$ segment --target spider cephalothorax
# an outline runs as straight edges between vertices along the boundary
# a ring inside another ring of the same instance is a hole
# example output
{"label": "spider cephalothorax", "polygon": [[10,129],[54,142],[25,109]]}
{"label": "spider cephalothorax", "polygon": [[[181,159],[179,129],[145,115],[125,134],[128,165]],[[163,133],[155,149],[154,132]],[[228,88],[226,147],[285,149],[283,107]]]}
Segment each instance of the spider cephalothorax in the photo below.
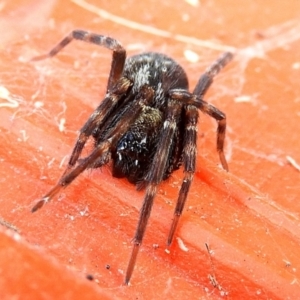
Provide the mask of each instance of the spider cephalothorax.
{"label": "spider cephalothorax", "polygon": [[[223,169],[228,170],[227,163],[223,151],[226,126],[226,119],[225,114],[203,100],[203,96],[213,81],[213,77],[232,59],[232,54],[227,52],[212,64],[200,78],[193,92],[188,92],[188,82],[187,77],[182,67],[169,57],[163,54],[150,52],[126,58],[126,51],[118,41],[109,37],[75,29],[47,54],[33,59],[38,60],[56,55],[63,48],[74,39],[81,40],[103,46],[113,51],[113,57],[109,76],[106,96],[81,129],[66,169],[59,181],[33,208],[33,212],[39,209],[63,188],[70,184],[78,175],[88,168],[98,168],[112,161],[113,177],[125,177],[139,188],[146,188],[146,192],[133,242],[134,244],[124,282],[128,284],[132,274],[139,248],[142,242],[158,184],[163,180],[169,177],[172,172],[183,165],[184,175],[167,243],[171,244],[180,216],[183,210],[195,170],[195,166],[197,146],[197,125],[199,109],[217,120],[218,124],[217,135],[217,148]],[[95,149],[85,158],[80,158],[82,150],[89,137],[94,137]]]}

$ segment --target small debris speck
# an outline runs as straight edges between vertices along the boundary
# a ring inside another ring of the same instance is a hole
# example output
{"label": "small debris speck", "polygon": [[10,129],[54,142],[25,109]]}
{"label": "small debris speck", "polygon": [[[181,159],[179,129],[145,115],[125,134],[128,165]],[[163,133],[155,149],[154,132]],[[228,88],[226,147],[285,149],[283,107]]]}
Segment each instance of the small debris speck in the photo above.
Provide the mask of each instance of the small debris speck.
{"label": "small debris speck", "polygon": [[195,63],[199,61],[199,56],[196,52],[189,50],[185,50],[184,53],[185,58],[190,62],[193,63]]}
{"label": "small debris speck", "polygon": [[185,252],[188,252],[189,250],[186,246],[181,238],[177,237],[177,241],[180,249]]}
{"label": "small debris speck", "polygon": [[159,247],[159,245],[157,244],[153,244],[153,248],[156,249],[160,248]]}
{"label": "small debris speck", "polygon": [[296,160],[289,156],[286,156],[287,161],[297,170],[300,171],[300,166],[296,161]]}
{"label": "small debris speck", "polygon": [[87,274],[86,277],[88,280],[93,281],[94,280],[94,276],[90,274]]}

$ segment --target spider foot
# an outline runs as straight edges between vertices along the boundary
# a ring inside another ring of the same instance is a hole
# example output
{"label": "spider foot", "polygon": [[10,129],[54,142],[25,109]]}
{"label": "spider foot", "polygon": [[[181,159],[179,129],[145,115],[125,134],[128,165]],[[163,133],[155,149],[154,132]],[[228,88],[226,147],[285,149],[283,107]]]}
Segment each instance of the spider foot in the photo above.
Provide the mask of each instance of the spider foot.
{"label": "spider foot", "polygon": [[50,57],[49,56],[48,54],[44,54],[46,55],[42,55],[36,56],[30,59],[29,62],[31,62],[43,60]]}
{"label": "spider foot", "polygon": [[176,214],[174,214],[174,217],[171,227],[168,237],[167,242],[167,246],[170,246],[173,240],[176,229],[179,221],[180,215]]}
{"label": "spider foot", "polygon": [[48,202],[48,199],[44,198],[41,199],[43,200],[38,201],[31,210],[32,213],[36,212],[38,210],[43,207],[44,204]]}
{"label": "spider foot", "polygon": [[47,203],[60,191],[63,186],[59,184],[58,184],[52,188],[41,200],[37,202],[31,210],[32,213],[37,211],[38,210],[43,207],[43,205]]}
{"label": "spider foot", "polygon": [[228,173],[229,169],[228,164],[223,151],[221,152],[220,150],[219,155],[219,159],[220,157],[221,164],[224,170],[226,170]]}
{"label": "spider foot", "polygon": [[134,246],[133,247],[131,255],[127,269],[124,283],[126,284],[124,285],[128,285],[131,278],[136,261],[137,257],[139,251],[140,243],[135,242]]}

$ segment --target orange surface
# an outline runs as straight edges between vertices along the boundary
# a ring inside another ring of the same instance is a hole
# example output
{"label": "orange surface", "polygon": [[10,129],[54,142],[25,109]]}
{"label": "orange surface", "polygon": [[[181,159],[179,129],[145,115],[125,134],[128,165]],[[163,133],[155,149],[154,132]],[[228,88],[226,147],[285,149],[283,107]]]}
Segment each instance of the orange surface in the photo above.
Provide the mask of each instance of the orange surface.
{"label": "orange surface", "polygon": [[[235,1],[194,1],[194,6],[187,1],[153,1],[135,3],[131,1],[38,1],[1,1],[0,9],[1,45],[0,64],[0,120],[1,140],[0,155],[1,201],[0,222],[11,229],[9,235],[6,229],[1,230],[0,241],[1,299],[16,297],[32,299],[116,298],[133,299],[216,299],[226,297],[233,299],[294,299],[300,296],[300,229],[299,224],[300,204],[298,200],[300,173],[296,165],[289,163],[290,157],[300,164],[299,140],[300,96],[300,4],[298,0],[290,0],[288,5],[281,1],[262,1],[244,0],[241,6]],[[165,244],[182,176],[181,169],[160,186],[140,255],[129,288],[122,284],[131,249],[131,244],[143,195],[125,180],[113,179],[108,168],[85,173],[57,198],[35,214],[30,213],[31,207],[59,178],[76,139],[76,133],[104,96],[111,55],[110,51],[75,41],[55,58],[35,63],[27,62],[31,57],[47,52],[66,34],[77,27],[116,37],[128,50],[129,55],[145,51],[160,51],[168,54],[185,66],[192,88],[203,70],[226,49],[236,49],[237,53],[234,61],[218,77],[205,98],[227,114],[228,126],[226,149],[230,170],[228,174],[220,168],[215,146],[215,122],[206,116],[202,116],[199,132],[198,170],[173,244],[167,252]],[[194,63],[188,59],[187,50],[199,55]],[[92,282],[86,281],[85,274],[92,274],[96,279]],[[18,231],[21,237],[12,233],[13,229]],[[210,256],[207,251],[205,243],[209,245]]]}

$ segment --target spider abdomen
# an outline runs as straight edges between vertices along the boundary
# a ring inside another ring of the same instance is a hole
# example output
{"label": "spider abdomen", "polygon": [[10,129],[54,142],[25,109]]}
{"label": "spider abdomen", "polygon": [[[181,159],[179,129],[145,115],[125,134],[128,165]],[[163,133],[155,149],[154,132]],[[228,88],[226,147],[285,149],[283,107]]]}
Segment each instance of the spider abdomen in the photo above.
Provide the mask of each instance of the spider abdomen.
{"label": "spider abdomen", "polygon": [[[157,148],[158,139],[163,126],[163,121],[165,117],[166,108],[169,98],[169,91],[173,89],[188,90],[188,80],[185,72],[182,67],[171,58],[161,53],[149,52],[130,57],[126,60],[123,72],[123,76],[132,82],[132,87],[128,97],[132,101],[141,101],[138,97],[139,91],[145,86],[152,88],[154,93],[150,106],[146,106],[136,120],[119,140],[115,148],[112,152],[113,166],[113,176],[118,178],[125,177],[131,182],[140,186],[142,185],[148,172]],[[170,153],[163,177],[165,179],[180,166],[181,147],[178,145],[182,138],[181,126],[179,125],[170,148]]]}
{"label": "spider abdomen", "polygon": [[163,118],[162,113],[157,109],[147,106],[145,106],[142,112],[135,122],[130,127],[126,133],[120,138],[112,154],[113,164],[113,176],[118,178],[125,177],[131,182],[135,183],[143,181],[143,179],[152,161],[152,158],[157,146],[157,141]]}
{"label": "spider abdomen", "polygon": [[145,85],[152,87],[154,91],[154,96],[153,107],[160,107],[164,105],[169,91],[173,89],[181,89],[188,90],[188,81],[186,73],[180,65],[173,59],[161,53],[149,52],[129,57],[126,61],[123,73],[123,76],[132,81],[133,85],[132,89],[133,93],[136,93]]}

